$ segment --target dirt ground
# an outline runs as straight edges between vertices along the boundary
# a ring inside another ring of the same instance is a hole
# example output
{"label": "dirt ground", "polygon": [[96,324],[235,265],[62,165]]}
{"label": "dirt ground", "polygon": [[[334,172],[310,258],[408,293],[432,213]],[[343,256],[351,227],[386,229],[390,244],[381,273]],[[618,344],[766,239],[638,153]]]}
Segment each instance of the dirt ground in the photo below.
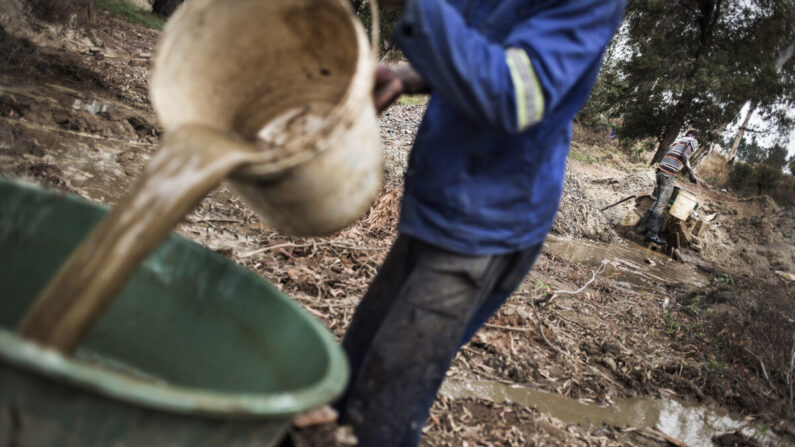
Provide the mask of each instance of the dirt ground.
{"label": "dirt ground", "polygon": [[[793,411],[793,356],[795,352],[795,302],[792,295],[793,282],[775,272],[795,273],[795,210],[780,208],[767,197],[738,198],[715,187],[693,187],[701,200],[700,213],[717,215],[694,265],[678,264],[629,241],[613,230],[633,205],[632,200],[601,213],[601,208],[631,194],[654,190],[654,174],[644,163],[630,161],[600,133],[580,128],[576,129],[563,201],[553,234],[535,268],[512,298],[456,357],[448,378],[465,381],[485,380],[553,392],[590,404],[611,405],[616,399],[638,397],[673,398],[735,413],[777,435],[773,444],[795,445],[795,419]],[[14,35],[0,32],[0,175],[19,178],[107,204],[115,204],[157,147],[161,131],[148,101],[147,81],[158,32],[125,23],[100,11],[93,37],[40,26]],[[177,231],[263,276],[297,301],[326,324],[337,337],[342,335],[362,294],[394,239],[406,158],[425,106],[395,106],[381,117],[381,134],[386,156],[384,191],[365,217],[354,226],[328,238],[289,238],[262,226],[255,214],[223,185],[213,192],[179,226]],[[435,404],[422,441],[424,446],[527,445],[669,446],[665,433],[652,427],[572,423],[534,408],[487,398],[460,398],[441,395]],[[349,445],[353,442],[345,428],[329,424],[291,432],[295,445]],[[725,437],[725,445],[762,445],[767,442],[745,436]]]}

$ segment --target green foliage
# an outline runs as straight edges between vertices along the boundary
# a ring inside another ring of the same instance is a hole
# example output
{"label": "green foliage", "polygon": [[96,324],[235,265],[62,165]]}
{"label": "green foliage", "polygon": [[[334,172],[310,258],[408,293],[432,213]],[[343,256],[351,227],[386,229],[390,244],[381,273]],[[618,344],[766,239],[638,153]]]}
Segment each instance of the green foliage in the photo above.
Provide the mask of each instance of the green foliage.
{"label": "green foliage", "polygon": [[787,149],[780,145],[776,145],[771,148],[767,151],[767,156],[764,163],[769,166],[780,170],[786,166],[787,162]]}
{"label": "green foliage", "polygon": [[553,294],[552,290],[550,285],[539,280],[536,280],[533,289],[533,295],[539,295],[548,296]]}
{"label": "green foliage", "polygon": [[787,164],[790,175],[795,176],[795,154],[788,159]]}
{"label": "green foliage", "polygon": [[427,104],[429,98],[428,95],[401,95],[396,102],[397,105],[422,105]]}
{"label": "green foliage", "polygon": [[760,195],[763,194],[770,194],[775,190],[783,178],[784,175],[780,167],[775,167],[768,164],[755,165],[754,174],[757,189],[756,193]]}
{"label": "green foliage", "polygon": [[795,4],[776,0],[692,0],[674,1],[652,0],[630,0],[627,7],[625,23],[615,45],[622,50],[620,57],[608,56],[592,96],[582,114],[590,119],[601,114],[611,117],[623,117],[622,137],[639,139],[652,137],[661,142],[667,133],[681,131],[686,125],[701,129],[701,144],[713,141],[726,123],[732,122],[744,103],[753,100],[761,113],[775,123],[779,133],[787,133],[792,124],[780,110],[795,107],[795,57],[778,70],[775,64],[781,51],[795,39]]}
{"label": "green foliage", "polygon": [[577,116],[577,120],[588,126],[593,126],[598,125],[605,117],[617,117],[619,114],[616,107],[622,100],[621,96],[626,89],[625,79],[622,76],[614,61],[617,44],[615,40],[607,49],[604,63],[597,79],[596,85],[586,103]]}
{"label": "green foliage", "polygon": [[726,184],[735,191],[761,195],[762,194],[773,194],[784,179],[784,174],[781,167],[775,167],[765,163],[753,165],[737,162],[730,173]]}
{"label": "green foliage", "polygon": [[730,274],[726,273],[722,273],[714,278],[710,281],[710,285],[725,286],[734,286],[734,279]]}
{"label": "green foliage", "polygon": [[725,366],[723,363],[719,362],[714,359],[710,359],[707,363],[707,368],[712,371],[719,371],[723,370]]}
{"label": "green foliage", "polygon": [[664,312],[664,331],[667,336],[672,337],[676,335],[680,328],[681,324],[674,316],[670,311],[666,310]]}
{"label": "green foliage", "polygon": [[592,164],[597,160],[590,155],[579,151],[572,148],[569,153],[569,158],[582,162],[586,164]]}
{"label": "green foliage", "polygon": [[96,6],[101,9],[106,10],[122,18],[127,22],[143,26],[154,29],[162,29],[165,23],[166,19],[162,17],[135,5],[125,0],[96,0]]}
{"label": "green foliage", "polygon": [[701,300],[701,296],[697,296],[692,299],[690,304],[687,306],[690,311],[694,314],[698,314],[699,307]]}
{"label": "green foliage", "polygon": [[656,145],[654,140],[649,139],[639,140],[629,138],[625,138],[621,140],[620,148],[634,161],[640,161],[644,153],[645,153],[654,149]]}
{"label": "green foliage", "polygon": [[759,163],[765,160],[766,156],[766,149],[760,146],[755,137],[748,140],[744,137],[738,146],[736,157],[748,163]]}
{"label": "green foliage", "polygon": [[731,189],[738,191],[742,190],[746,185],[751,183],[751,180],[753,169],[751,165],[743,162],[736,162],[728,177],[727,184]]}
{"label": "green foliage", "polygon": [[706,336],[703,331],[697,323],[691,323],[679,321],[673,313],[664,309],[663,318],[664,332],[666,336],[673,338],[684,338],[691,341],[702,339]]}

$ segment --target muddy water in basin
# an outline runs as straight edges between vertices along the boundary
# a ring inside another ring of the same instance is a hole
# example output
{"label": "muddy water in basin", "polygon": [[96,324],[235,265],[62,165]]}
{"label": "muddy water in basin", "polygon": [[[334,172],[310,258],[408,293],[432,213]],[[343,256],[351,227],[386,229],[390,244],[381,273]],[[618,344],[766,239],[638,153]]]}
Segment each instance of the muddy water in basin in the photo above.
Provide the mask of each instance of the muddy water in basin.
{"label": "muddy water in basin", "polygon": [[170,230],[208,193],[217,186],[230,173],[240,167],[272,156],[272,152],[251,150],[255,147],[230,134],[198,126],[186,126],[168,135],[163,147],[151,161],[133,188],[114,210],[110,212],[70,256],[46,286],[18,327],[19,334],[65,352],[72,352],[86,333],[133,273],[139,264],[167,235]]}
{"label": "muddy water in basin", "polygon": [[633,289],[650,291],[655,289],[657,284],[674,282],[687,284],[697,287],[702,287],[709,279],[689,265],[673,260],[663,254],[629,242],[601,243],[579,239],[575,240],[553,236],[546,239],[544,250],[549,254],[563,258],[571,262],[596,267],[605,262],[605,272],[602,276],[609,277],[617,281],[629,284]]}
{"label": "muddy water in basin", "polygon": [[615,399],[614,405],[606,407],[583,403],[561,395],[520,386],[488,381],[474,381],[448,380],[442,386],[441,393],[453,398],[478,398],[500,403],[511,402],[525,407],[532,408],[568,423],[574,423],[583,426],[598,426],[604,424],[617,427],[656,428],[667,435],[683,442],[689,446],[710,446],[712,436],[728,432],[739,431],[758,440],[764,445],[776,446],[781,444],[776,436],[764,430],[761,424],[747,421],[741,417],[702,406],[673,399],[653,399],[647,398]]}

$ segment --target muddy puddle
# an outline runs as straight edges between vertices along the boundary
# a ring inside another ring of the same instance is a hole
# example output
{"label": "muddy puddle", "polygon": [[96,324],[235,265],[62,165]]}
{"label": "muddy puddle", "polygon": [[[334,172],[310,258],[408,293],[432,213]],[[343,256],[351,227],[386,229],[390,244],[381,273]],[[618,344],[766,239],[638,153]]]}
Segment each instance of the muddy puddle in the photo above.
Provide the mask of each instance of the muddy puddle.
{"label": "muddy puddle", "polygon": [[[117,100],[110,100],[53,84],[30,86],[15,85],[7,78],[0,75],[0,107],[9,117],[0,116],[0,149],[16,148],[1,161],[9,170],[12,163],[18,165],[23,173],[27,171],[46,171],[46,175],[56,183],[64,183],[92,200],[115,203],[123,196],[133,176],[137,174],[137,166],[147,159],[156,139],[154,127],[147,121],[146,115]],[[137,131],[132,122],[140,127]]]}
{"label": "muddy puddle", "polygon": [[577,424],[584,427],[606,425],[639,429],[655,429],[692,447],[712,445],[711,438],[716,435],[737,431],[754,438],[767,447],[782,445],[777,437],[760,422],[751,421],[727,412],[669,398],[653,399],[649,398],[615,399],[613,406],[603,407],[578,401],[561,395],[516,385],[510,385],[489,381],[474,381],[448,380],[442,386],[440,393],[452,398],[479,398],[499,403],[508,402],[535,409],[565,422]]}
{"label": "muddy puddle", "polygon": [[709,279],[691,266],[671,259],[662,253],[650,250],[642,246],[626,241],[603,243],[580,239],[574,240],[550,235],[545,242],[545,252],[563,258],[571,262],[587,266],[597,267],[605,263],[605,272],[599,276],[610,278],[637,291],[654,291],[657,285],[674,281],[702,288]]}

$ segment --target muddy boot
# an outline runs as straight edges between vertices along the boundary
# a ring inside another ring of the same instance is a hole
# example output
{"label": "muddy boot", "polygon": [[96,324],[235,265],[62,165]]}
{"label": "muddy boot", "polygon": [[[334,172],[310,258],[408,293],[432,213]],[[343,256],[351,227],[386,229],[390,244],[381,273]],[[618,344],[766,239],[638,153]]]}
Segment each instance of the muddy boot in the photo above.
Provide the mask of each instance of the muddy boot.
{"label": "muddy boot", "polygon": [[657,235],[649,235],[644,239],[648,242],[651,242],[660,245],[665,245],[668,243],[663,239],[661,238]]}

